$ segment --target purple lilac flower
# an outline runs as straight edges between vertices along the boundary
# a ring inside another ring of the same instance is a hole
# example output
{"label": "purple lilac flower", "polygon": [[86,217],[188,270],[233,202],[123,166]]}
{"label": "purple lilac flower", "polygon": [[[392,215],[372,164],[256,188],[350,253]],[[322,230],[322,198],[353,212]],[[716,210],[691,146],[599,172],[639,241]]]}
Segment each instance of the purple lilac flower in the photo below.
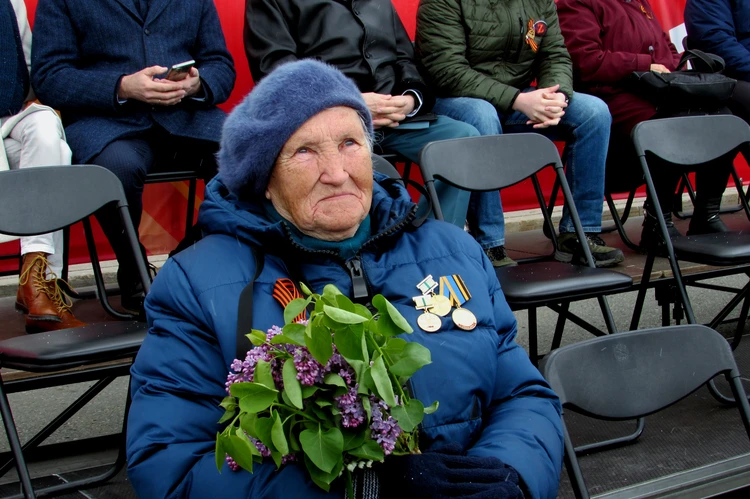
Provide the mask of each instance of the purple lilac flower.
{"label": "purple lilac flower", "polygon": [[371,438],[375,440],[383,449],[386,456],[392,453],[395,448],[395,444],[397,439],[402,432],[402,430],[396,421],[388,411],[389,408],[385,402],[371,395],[372,418],[371,427]]}
{"label": "purple lilac flower", "polygon": [[[230,366],[233,372],[229,372],[225,386],[226,391],[229,395],[231,384],[238,382],[249,382],[253,381],[254,370],[257,363],[261,360],[271,363],[273,378],[277,385],[281,382],[283,386],[282,369],[283,365],[279,361],[275,359],[275,355],[269,344],[265,343],[247,352],[246,358],[242,361],[235,359]],[[272,326],[267,332],[267,341],[283,332],[278,326]]]}
{"label": "purple lilac flower", "polygon": [[311,386],[317,382],[321,382],[322,380],[324,368],[310,353],[307,348],[299,347],[294,351],[294,364],[297,371],[297,378],[302,385]]}
{"label": "purple lilac flower", "polygon": [[227,454],[225,459],[231,471],[238,471],[241,469],[239,465]]}
{"label": "purple lilac flower", "polygon": [[365,414],[363,405],[357,393],[358,385],[353,386],[355,387],[351,387],[347,393],[341,396],[333,398],[337,401],[342,417],[342,425],[347,428],[353,428],[357,427],[365,421]]}

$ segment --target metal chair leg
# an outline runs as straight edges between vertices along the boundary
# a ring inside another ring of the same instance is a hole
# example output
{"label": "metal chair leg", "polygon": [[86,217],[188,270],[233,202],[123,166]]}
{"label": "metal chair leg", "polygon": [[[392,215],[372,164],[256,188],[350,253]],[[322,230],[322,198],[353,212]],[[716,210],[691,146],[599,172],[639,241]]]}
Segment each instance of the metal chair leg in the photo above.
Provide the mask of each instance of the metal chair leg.
{"label": "metal chair leg", "polygon": [[645,418],[640,418],[636,420],[636,428],[634,432],[626,436],[611,439],[581,446],[575,448],[576,455],[583,456],[591,453],[614,448],[631,443],[638,439],[643,433],[645,426]]}
{"label": "metal chair leg", "polygon": [[20,480],[23,492],[19,497],[29,499],[34,499],[37,497],[34,492],[26,463],[23,455],[22,446],[20,441],[2,380],[0,378],[0,411],[8,440],[15,460],[17,472]]}

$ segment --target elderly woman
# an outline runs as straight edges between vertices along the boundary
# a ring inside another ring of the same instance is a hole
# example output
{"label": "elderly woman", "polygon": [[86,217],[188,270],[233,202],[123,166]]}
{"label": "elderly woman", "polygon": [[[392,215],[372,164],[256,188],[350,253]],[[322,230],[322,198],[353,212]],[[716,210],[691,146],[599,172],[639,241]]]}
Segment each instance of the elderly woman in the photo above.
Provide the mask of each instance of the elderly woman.
{"label": "elderly woman", "polygon": [[[630,135],[633,127],[643,121],[659,117],[655,104],[636,94],[628,87],[627,78],[635,71],[669,72],[676,70],[680,57],[655,15],[647,0],[558,0],[557,6],[560,26],[573,62],[577,89],[597,96],[606,102],[613,117],[607,165],[607,183],[617,191],[626,190],[643,182]],[[688,234],[720,232],[727,230],[719,217],[721,198],[728,179],[729,167],[714,170],[697,178],[697,199]],[[672,237],[681,235],[672,223],[671,212],[672,199],[678,178],[671,175],[658,175],[658,168],[652,172],[659,200]],[[641,247],[662,243],[655,217],[648,201],[645,207],[646,213],[641,242]]]}
{"label": "elderly woman", "polygon": [[132,369],[132,395],[127,444],[130,480],[141,497],[343,497],[343,487],[323,492],[308,479],[302,466],[291,462],[278,471],[271,461],[255,467],[253,473],[215,470],[214,442],[223,410],[219,406],[236,346],[237,305],[242,289],[255,278],[256,268],[252,247],[263,248],[265,264],[254,285],[254,327],[263,330],[283,322],[283,308],[271,297],[276,279],[297,275],[316,293],[330,282],[351,297],[356,289],[367,290],[362,302],[380,292],[414,325],[418,323],[412,297],[425,276],[460,275],[472,295],[466,305],[477,317],[477,327],[468,334],[445,320],[439,334],[429,334],[417,328],[409,338],[431,349],[433,362],[411,378],[414,395],[426,404],[439,399],[441,409],[425,418],[420,445],[425,454],[386,458],[391,473],[381,473],[381,487],[388,493],[415,497],[519,497],[552,498],[556,495],[563,451],[559,401],[515,341],[516,322],[504,298],[490,262],[470,236],[452,224],[431,220],[415,224],[415,207],[404,187],[373,174],[370,147],[373,120],[356,86],[333,67],[309,59],[282,65],[261,81],[226,121],[219,155],[220,173],[207,187],[199,222],[206,237],[166,263],[145,302],[150,329]]}

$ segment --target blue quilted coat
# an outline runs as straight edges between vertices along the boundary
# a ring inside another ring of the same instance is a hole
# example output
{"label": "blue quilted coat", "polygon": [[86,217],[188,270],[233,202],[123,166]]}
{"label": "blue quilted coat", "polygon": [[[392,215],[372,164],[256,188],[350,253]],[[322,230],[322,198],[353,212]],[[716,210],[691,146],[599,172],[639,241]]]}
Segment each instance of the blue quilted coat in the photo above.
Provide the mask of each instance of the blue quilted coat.
{"label": "blue quilted coat", "polygon": [[[292,244],[283,222],[270,222],[261,206],[238,201],[217,178],[208,184],[199,220],[206,237],[167,262],[159,274],[145,303],[150,329],[132,369],[132,405],[129,416],[127,446],[130,479],[140,498],[186,497],[277,498],[304,498],[343,497],[343,488],[324,493],[307,479],[301,465],[290,464],[277,471],[273,462],[254,467],[254,474],[215,469],[214,443],[223,411],[218,405],[225,395],[224,383],[235,353],[238,300],[241,292],[256,273],[250,242],[265,249],[265,265],[254,286],[253,327],[261,330],[283,324],[282,307],[271,296],[276,278],[289,276],[284,262],[273,253]],[[517,323],[505,300],[492,267],[479,245],[468,234],[451,224],[429,220],[416,229],[411,223],[414,205],[401,185],[381,185],[382,177],[377,173],[371,212],[372,236],[348,265],[360,263],[371,294],[381,293],[395,304],[416,330],[403,338],[430,348],[433,362],[412,377],[413,394],[427,405],[438,399],[439,411],[425,417],[420,445],[424,450],[458,441],[470,455],[496,457],[517,469],[534,499],[556,497],[563,452],[559,401],[515,340]],[[469,333],[456,328],[447,316],[439,333],[427,334],[417,327],[413,296],[420,294],[415,285],[428,275],[438,277],[459,273],[472,295],[465,305],[477,316],[478,326]],[[346,264],[335,254],[298,248],[301,273],[310,288],[321,293],[325,284],[334,283],[344,294],[352,295],[352,280]]]}

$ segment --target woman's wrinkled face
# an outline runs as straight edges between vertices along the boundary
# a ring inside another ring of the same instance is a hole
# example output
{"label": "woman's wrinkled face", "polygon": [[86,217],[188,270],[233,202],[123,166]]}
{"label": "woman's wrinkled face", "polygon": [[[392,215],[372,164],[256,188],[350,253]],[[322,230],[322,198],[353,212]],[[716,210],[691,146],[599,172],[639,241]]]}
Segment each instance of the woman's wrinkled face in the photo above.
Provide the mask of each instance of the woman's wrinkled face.
{"label": "woman's wrinkled face", "polygon": [[367,146],[364,128],[355,109],[341,106],[327,109],[310,118],[288,140],[280,152],[270,178],[266,195],[280,215],[292,223],[303,233],[321,240],[334,241],[343,240],[353,236],[368,213],[371,205],[373,177],[370,152]]}

